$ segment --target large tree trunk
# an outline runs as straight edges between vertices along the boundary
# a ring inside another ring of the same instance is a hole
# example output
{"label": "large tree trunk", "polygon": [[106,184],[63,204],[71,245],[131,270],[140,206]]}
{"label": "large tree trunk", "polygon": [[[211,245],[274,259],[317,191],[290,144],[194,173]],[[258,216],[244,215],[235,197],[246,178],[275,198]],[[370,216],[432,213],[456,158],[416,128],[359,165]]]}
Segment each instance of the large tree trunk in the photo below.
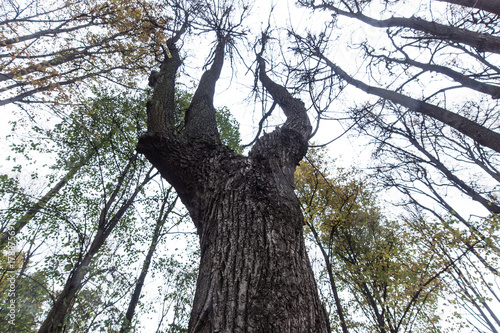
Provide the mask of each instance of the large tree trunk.
{"label": "large tree trunk", "polygon": [[[323,307],[319,299],[311,267],[306,252],[302,230],[303,219],[293,186],[293,166],[299,155],[291,152],[291,147],[305,151],[305,143],[298,141],[293,132],[284,129],[267,136],[249,157],[242,157],[223,149],[215,149],[207,145],[194,145],[188,154],[172,151],[172,145],[164,138],[150,136],[141,138],[140,149],[178,190],[198,230],[201,248],[201,258],[197,288],[190,324],[189,332],[328,332],[328,326]],[[185,179],[171,178],[164,159],[165,155],[178,155],[184,166]],[[287,168],[283,168],[283,160],[290,163]]]}
{"label": "large tree trunk", "polygon": [[260,138],[247,157],[241,156],[221,145],[212,123],[207,125],[207,132],[201,133],[200,122],[188,123],[201,116],[207,123],[215,119],[209,113],[214,111],[211,98],[221,69],[224,55],[224,39],[220,36],[212,66],[202,77],[186,117],[186,134],[180,134],[172,130],[169,113],[174,112],[174,99],[173,90],[175,75],[170,75],[180,64],[179,53],[171,41],[168,46],[173,56],[166,59],[158,76],[153,97],[148,107],[148,119],[161,121],[148,121],[148,133],[139,140],[138,148],[174,187],[188,210],[199,234],[201,249],[201,258],[197,287],[188,332],[329,332],[329,324],[318,294],[317,288],[306,251],[303,234],[303,218],[298,200],[294,192],[293,177],[296,166],[307,150],[307,139],[311,129],[303,103],[293,97],[282,87],[271,81],[265,73],[263,60],[259,57],[261,82],[285,112],[287,119],[282,128]]}

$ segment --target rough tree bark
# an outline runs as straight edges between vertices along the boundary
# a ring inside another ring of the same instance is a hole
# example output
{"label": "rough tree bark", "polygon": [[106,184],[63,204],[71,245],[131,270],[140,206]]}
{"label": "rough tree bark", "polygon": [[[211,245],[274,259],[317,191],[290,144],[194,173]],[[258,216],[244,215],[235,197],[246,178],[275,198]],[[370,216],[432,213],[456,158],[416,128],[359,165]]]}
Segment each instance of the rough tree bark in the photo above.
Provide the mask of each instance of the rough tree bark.
{"label": "rough tree bark", "polygon": [[212,103],[214,88],[224,61],[225,37],[219,35],[213,64],[203,75],[186,116],[186,129],[183,134],[175,132],[173,124],[175,73],[181,62],[174,38],[167,43],[172,57],[166,58],[160,70],[150,82],[155,86],[153,97],[148,105],[148,132],[140,138],[138,148],[175,188],[189,212],[198,232],[201,248],[201,258],[196,292],[188,332],[330,332],[328,320],[318,295],[317,287],[306,251],[303,235],[303,218],[298,200],[294,192],[293,177],[296,166],[306,152],[311,128],[303,103],[291,96],[285,88],[275,83],[266,75],[263,60],[259,57],[261,82],[285,113],[287,120],[283,126],[260,138],[246,157],[238,155],[220,143],[215,125],[215,110]]}

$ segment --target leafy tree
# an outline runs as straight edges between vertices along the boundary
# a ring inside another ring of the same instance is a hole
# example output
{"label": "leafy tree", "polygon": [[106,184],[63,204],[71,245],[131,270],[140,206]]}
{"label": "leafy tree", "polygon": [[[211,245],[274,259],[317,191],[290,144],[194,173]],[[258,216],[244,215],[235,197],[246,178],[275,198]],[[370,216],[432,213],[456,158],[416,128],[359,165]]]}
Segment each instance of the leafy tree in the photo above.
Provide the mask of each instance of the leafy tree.
{"label": "leafy tree", "polygon": [[[59,153],[66,157],[79,153],[79,150],[95,149],[96,153],[95,157],[81,169],[84,173],[62,191],[56,201],[51,201],[50,214],[57,212],[56,217],[50,215],[51,225],[56,226],[59,219],[67,228],[55,227],[55,236],[67,238],[66,249],[50,259],[64,262],[64,270],[69,273],[61,276],[62,290],[55,290],[50,310],[38,332],[62,331],[71,321],[66,317],[74,305],[76,309],[85,308],[83,295],[90,297],[87,307],[95,305],[97,297],[101,303],[105,300],[105,292],[91,298],[91,293],[82,291],[82,297],[77,302],[77,297],[88,276],[94,277],[91,281],[96,281],[98,276],[113,275],[117,267],[107,264],[102,267],[103,254],[99,254],[105,249],[111,250],[108,239],[116,227],[124,232],[135,219],[129,210],[133,206],[137,196],[141,194],[145,186],[154,176],[152,169],[139,159],[133,151],[133,132],[140,129],[142,99],[125,99],[121,97],[108,97],[100,94],[87,109],[87,115],[83,112],[77,114],[74,122],[62,126],[61,131],[71,134],[64,136],[65,143]],[[100,145],[93,146],[93,142],[99,141],[101,131],[107,129],[111,139]],[[108,113],[107,122],[101,122],[98,114]],[[72,207],[87,206],[83,211]],[[89,289],[98,294],[96,289],[89,285]],[[105,291],[106,279],[100,289]]]}
{"label": "leafy tree", "polygon": [[[404,194],[408,228],[420,232],[415,236],[416,258],[427,258],[428,252],[444,258],[436,272],[456,295],[494,332],[496,321],[488,301],[477,296],[486,291],[493,300],[497,294],[485,284],[497,270],[498,244],[498,112],[498,18],[493,1],[406,1],[350,0],[298,1],[303,15],[310,15],[312,24],[301,29],[299,20],[291,19],[286,38],[280,38],[284,29],[270,25],[256,34],[243,25],[252,6],[244,2],[175,0],[171,1],[141,0],[127,1],[73,0],[64,2],[33,1],[22,6],[13,1],[3,3],[0,25],[1,104],[19,108],[36,122],[48,110],[74,128],[51,137],[58,168],[44,193],[33,193],[8,176],[0,179],[8,190],[1,193],[7,206],[2,232],[13,226],[22,242],[27,257],[40,250],[46,256],[28,268],[27,275],[41,270],[49,300],[44,308],[51,308],[67,284],[77,283],[70,303],[62,301],[61,316],[48,320],[60,329],[119,331],[123,324],[131,290],[142,274],[130,274],[131,266],[142,269],[138,253],[147,253],[162,204],[149,202],[157,214],[145,208],[151,183],[140,185],[150,167],[143,157],[135,154],[136,146],[175,189],[191,215],[200,239],[201,266],[188,332],[226,330],[323,332],[329,329],[305,249],[300,208],[292,186],[295,167],[307,151],[307,140],[325,128],[324,120],[337,118],[343,126],[375,141],[376,175],[381,183]],[[228,59],[237,77],[253,73],[252,97],[263,102],[257,136],[245,157],[236,145],[239,137],[228,134],[218,118],[228,112],[214,108],[215,86]],[[95,98],[103,108],[93,108],[86,100],[92,93],[89,86],[120,85],[128,90],[138,86],[156,63],[160,68],[148,77],[153,92],[147,108],[147,125],[141,123],[145,115],[138,112],[131,115],[112,98]],[[369,230],[357,224],[335,229],[338,235],[366,245],[352,248],[362,252],[370,248],[387,250],[392,223],[377,220]],[[191,60],[205,58],[197,90],[188,98],[180,93],[186,78],[194,78]],[[19,145],[16,154],[23,154],[58,130],[51,123],[29,145]],[[456,204],[449,198],[458,196],[479,205],[478,217],[466,217],[469,205]],[[396,323],[374,312],[383,310],[371,305],[377,327]],[[384,262],[376,250],[357,260]],[[337,310],[341,308],[345,282],[336,283],[340,289],[336,299]],[[279,125],[261,136],[266,121]],[[442,238],[421,237],[433,229]],[[317,122],[314,131],[309,122],[313,112]],[[151,220],[148,230],[135,224]],[[390,255],[407,256],[406,248]],[[347,27],[360,27],[347,37]],[[355,216],[361,225],[371,219]],[[426,221],[431,229],[422,228],[419,221]],[[350,322],[340,319],[344,331]],[[467,281],[459,278],[472,271]],[[376,287],[368,291],[375,299]],[[140,219],[146,210],[148,219]],[[281,120],[276,107],[283,111]],[[268,111],[266,101],[273,101]]]}
{"label": "leafy tree", "polygon": [[[169,283],[167,288],[163,288],[163,292],[162,307],[163,312],[162,317],[163,321],[159,323],[157,330],[172,333],[183,333],[188,331],[188,327],[194,294],[196,289],[196,282],[198,275],[199,247],[194,236],[188,244],[183,256],[179,259],[172,257],[168,258],[169,264],[164,266],[168,268],[162,273],[169,277]],[[170,323],[168,320],[169,316],[171,319]]]}
{"label": "leafy tree", "polygon": [[430,253],[423,253],[418,251],[421,240],[401,223],[388,221],[382,215],[368,178],[362,176],[355,170],[333,169],[332,163],[327,161],[322,150],[311,150],[296,172],[296,190],[304,212],[306,225],[311,239],[319,249],[323,259],[322,268],[327,276],[325,283],[329,284],[333,295],[336,314],[332,320],[332,324],[337,319],[343,332],[348,332],[352,329],[357,330],[379,332],[404,332],[414,329],[438,332],[436,311],[440,281],[433,272],[439,267]]}
{"label": "leafy tree", "polygon": [[1,91],[0,104],[44,102],[68,103],[79,89],[78,83],[82,81],[108,79],[113,81],[129,79],[131,73],[148,71],[156,56],[162,55],[162,50],[158,48],[165,37],[169,18],[162,15],[162,8],[159,3],[138,0],[130,1],[71,0],[67,1],[42,1],[38,0],[25,3],[10,1],[1,3],[0,32],[0,64],[2,71],[0,77]]}
{"label": "leafy tree", "polygon": [[[86,156],[85,163],[81,163],[69,179],[64,175],[65,186],[54,191],[44,205],[24,223],[26,231],[16,237],[18,246],[33,248],[31,244],[37,244],[26,256],[23,270],[15,273],[21,277],[29,275],[30,279],[25,279],[26,288],[33,291],[42,288],[45,307],[31,310],[31,315],[36,317],[38,326],[48,303],[51,310],[40,330],[58,331],[68,325],[76,331],[110,324],[98,319],[100,313],[119,318],[120,306],[112,305],[120,295],[126,293],[128,289],[119,286],[128,282],[116,275],[122,264],[110,253],[112,260],[103,265],[103,253],[111,249],[108,238],[118,224],[117,236],[126,242],[123,232],[129,228],[134,219],[128,207],[135,203],[134,199],[151,178],[147,171],[150,167],[136,158],[134,140],[144,124],[144,97],[109,96],[101,93],[88,104],[81,106],[81,112],[73,114],[50,131],[45,132],[40,128],[36,128],[37,133],[44,134],[56,145],[51,151],[57,156],[53,168],[58,169],[73,168],[72,161],[81,161],[81,156]],[[8,230],[16,225],[16,216],[25,216],[21,207],[30,207],[28,191],[19,187],[9,187],[10,178],[4,176],[5,194],[11,194],[12,207],[5,211],[9,223]],[[17,304],[29,304],[30,295],[21,293],[22,289],[20,284],[16,291]],[[34,267],[26,265],[37,249],[43,253],[44,259],[39,259]],[[114,185],[108,181],[117,173],[121,175]],[[30,152],[24,144],[19,144],[14,149]],[[98,118],[98,113],[108,113],[108,118]],[[35,273],[26,273],[26,269]],[[96,317],[88,316],[93,313]]]}
{"label": "leafy tree", "polygon": [[173,200],[169,199],[174,189],[171,187],[166,190],[165,197],[160,201],[162,202],[159,211],[158,216],[149,248],[145,258],[138,278],[135,285],[131,299],[128,306],[124,321],[120,330],[120,332],[129,332],[131,327],[132,320],[141,294],[145,279],[148,273],[152,260],[154,254],[159,243],[161,236],[164,235],[163,229],[167,219],[172,212],[178,197]]}
{"label": "leafy tree", "polygon": [[[22,225],[32,230],[39,227],[37,219],[50,220],[53,228],[59,218],[67,221],[78,235],[77,242],[66,243],[64,246],[77,252],[58,253],[52,260],[54,267],[36,271],[37,277],[51,276],[58,271],[59,261],[65,261],[64,270],[69,270],[70,274],[67,280],[63,291],[56,290],[51,297],[54,303],[41,329],[51,331],[69,327],[76,331],[88,329],[88,327],[115,327],[119,321],[99,320],[89,318],[89,314],[98,317],[100,312],[120,319],[120,303],[116,304],[116,297],[121,300],[130,286],[113,296],[120,284],[116,283],[114,287],[108,286],[110,294],[107,301],[102,289],[109,281],[106,276],[111,275],[116,281],[116,266],[106,269],[97,269],[103,259],[97,253],[107,246],[105,240],[113,234],[116,227],[127,230],[134,219],[130,214],[131,199],[125,200],[124,204],[112,201],[117,199],[124,200],[127,189],[135,180],[130,171],[136,168],[137,159],[133,151],[135,149],[134,140],[142,130],[144,120],[144,97],[134,98],[95,91],[96,97],[78,113],[70,115],[71,122],[64,121],[57,125],[54,131],[45,134],[59,146],[56,150],[60,157],[55,169],[60,165],[72,168],[71,161],[84,154],[88,155],[72,174],[78,176],[74,179],[65,176],[58,183],[69,183],[68,187],[59,186],[58,190],[50,189],[51,196],[47,199],[47,195],[42,198],[46,203],[35,212],[43,215],[32,214]],[[136,287],[128,307],[124,323],[131,322],[137,305],[143,284],[160,238],[169,232],[162,230],[166,222],[172,219],[171,215],[176,201],[176,194],[168,195],[164,198],[154,196],[147,200],[143,199],[141,204],[147,204],[148,216],[155,217],[158,212],[148,206],[156,207],[155,201],[161,203],[155,231],[139,277],[134,284]],[[90,188],[97,189],[99,183],[111,176],[116,163],[123,158],[128,162],[122,172],[123,177],[114,184],[105,185],[109,198],[101,211],[90,208],[99,203],[99,195],[92,200],[92,192],[84,194],[81,189]],[[228,143],[241,152],[238,130],[233,119],[226,109],[221,109],[218,118],[221,131],[229,138]],[[86,221],[94,215],[99,222],[95,238],[91,241],[77,221],[71,222],[69,215],[80,211]],[[15,186],[17,180],[4,176],[5,193],[23,193],[22,189]],[[191,98],[190,94],[182,92],[178,94],[178,112],[183,114],[183,102]],[[69,231],[53,230],[55,234],[44,240],[50,242],[50,238],[57,239]],[[104,213],[108,208],[116,211],[107,222]],[[47,288],[48,280],[35,279],[35,284]],[[15,149],[24,151],[29,154],[29,145],[17,145]],[[82,199],[89,206],[83,210],[79,208],[71,213],[72,207],[82,206]],[[137,187],[131,198],[140,193],[144,183]],[[9,239],[14,239],[10,226],[6,225]],[[24,217],[22,213],[17,205],[15,214]],[[39,308],[38,313],[32,312],[38,318],[43,308]],[[14,200],[19,204],[26,196]],[[104,136],[100,135],[103,128],[108,134]],[[126,238],[119,230],[117,237]],[[107,112],[109,117],[99,118]],[[87,274],[92,277],[85,283]],[[85,176],[90,173],[98,178]],[[22,228],[16,228],[16,234],[20,232]],[[27,223],[34,219],[33,226]],[[56,303],[58,299],[64,301],[60,304]],[[35,128],[40,134],[43,129]],[[17,293],[18,298],[26,297]],[[11,226],[19,225],[12,221]],[[108,159],[112,164],[103,162]],[[171,187],[166,193],[173,192]],[[127,326],[123,326],[122,330],[127,330]],[[146,176],[146,181],[152,177]],[[137,204],[133,204],[137,210]]]}
{"label": "leafy tree", "polygon": [[[36,272],[32,274],[27,274],[26,269],[27,257],[22,253],[9,253],[1,257],[0,297],[1,306],[0,317],[0,327],[2,331],[25,332],[33,332],[39,324],[38,314],[42,311],[42,307],[46,299],[44,284],[33,284],[32,281],[40,281],[44,282],[45,278],[42,272]],[[23,298],[23,303],[18,300]]]}
{"label": "leafy tree", "polygon": [[[452,288],[461,299],[472,301],[469,305],[461,304],[470,310],[470,315],[483,322],[488,330],[497,331],[499,326],[488,310],[491,306],[470,296],[482,289],[493,300],[497,293],[484,282],[495,277],[498,252],[498,230],[494,221],[500,211],[498,199],[498,158],[500,137],[498,131],[498,66],[495,65],[499,50],[499,22],[495,7],[482,2],[454,1],[423,1],[411,2],[399,1],[347,1],[325,0],[321,1],[300,1],[301,6],[310,9],[312,17],[325,18],[321,13],[327,13],[324,29],[320,32],[310,30],[306,32],[289,31],[294,40],[294,50],[309,61],[297,62],[298,84],[312,91],[313,104],[320,119],[328,118],[335,99],[344,99],[354,93],[366,93],[365,98],[352,99],[342,116],[334,115],[348,128],[354,128],[361,136],[370,138],[374,144],[375,174],[380,183],[403,194],[401,204],[409,214],[408,220],[418,221],[423,220],[449,235],[436,255],[446,258],[447,278],[465,271],[472,273],[466,280]],[[351,43],[352,57],[338,57],[339,41],[348,36],[336,36],[337,28],[350,25],[354,27],[351,37],[358,43]],[[359,72],[343,59],[355,57],[363,64]],[[465,285],[483,286],[474,291],[466,291]],[[434,244],[427,244],[426,248],[435,249]],[[484,273],[494,275],[485,279]]]}

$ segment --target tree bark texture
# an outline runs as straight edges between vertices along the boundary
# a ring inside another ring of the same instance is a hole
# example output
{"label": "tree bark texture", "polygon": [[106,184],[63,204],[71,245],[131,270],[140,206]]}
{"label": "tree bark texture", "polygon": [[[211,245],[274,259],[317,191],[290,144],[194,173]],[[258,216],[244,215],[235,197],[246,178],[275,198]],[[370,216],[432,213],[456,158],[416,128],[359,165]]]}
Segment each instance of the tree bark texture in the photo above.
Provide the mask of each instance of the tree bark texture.
{"label": "tree bark texture", "polygon": [[[193,126],[188,123],[199,115],[208,121],[214,118],[206,112],[212,112],[211,98],[222,64],[224,48],[218,45],[212,66],[203,76],[186,118],[188,133],[180,134],[173,131],[171,125],[151,124],[146,134],[139,141],[138,148],[174,187],[188,210],[198,232],[201,248],[201,257],[196,292],[188,332],[330,332],[325,311],[319,298],[316,284],[306,251],[303,234],[303,218],[298,200],[294,192],[294,171],[307,149],[307,141],[311,128],[302,101],[292,98],[285,88],[272,82],[261,67],[260,80],[285,112],[287,120],[283,126],[260,138],[247,157],[238,155],[222,145],[213,131],[213,124],[207,124],[207,132],[203,133],[197,121]],[[174,111],[173,96],[159,95],[156,91],[166,91],[165,87],[157,86],[148,108],[148,116],[168,122],[168,113]],[[178,65],[178,53],[174,45],[169,45],[173,59],[166,59],[162,71]],[[172,104],[159,103],[156,99],[169,100]],[[161,83],[173,86],[175,82],[166,80]]]}

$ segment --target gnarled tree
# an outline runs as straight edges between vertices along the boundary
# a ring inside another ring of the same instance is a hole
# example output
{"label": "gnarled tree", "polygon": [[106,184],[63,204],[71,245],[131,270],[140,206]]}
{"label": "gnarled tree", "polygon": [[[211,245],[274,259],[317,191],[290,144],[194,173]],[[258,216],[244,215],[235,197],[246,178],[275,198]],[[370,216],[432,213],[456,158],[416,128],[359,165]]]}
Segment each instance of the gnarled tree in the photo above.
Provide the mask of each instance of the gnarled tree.
{"label": "gnarled tree", "polygon": [[239,155],[221,144],[215,121],[215,109],[213,105],[214,90],[223,65],[226,48],[230,47],[235,32],[226,24],[230,9],[229,5],[220,11],[221,15],[213,21],[217,40],[211,67],[203,73],[185,118],[185,129],[182,134],[175,130],[173,124],[175,77],[181,61],[176,43],[179,33],[166,43],[172,57],[166,57],[159,72],[154,74],[154,94],[148,106],[148,132],[139,139],[138,148],[174,187],[187,208],[196,227],[200,239],[201,257],[197,287],[188,332],[329,332],[329,324],[318,294],[313,274],[306,251],[302,229],[304,223],[299,202],[294,192],[293,180],[295,168],[306,152],[311,128],[304,104],[266,74],[265,63],[261,53],[257,55],[258,75],[261,83],[284,112],[287,119],[283,126],[261,137],[246,156]]}

